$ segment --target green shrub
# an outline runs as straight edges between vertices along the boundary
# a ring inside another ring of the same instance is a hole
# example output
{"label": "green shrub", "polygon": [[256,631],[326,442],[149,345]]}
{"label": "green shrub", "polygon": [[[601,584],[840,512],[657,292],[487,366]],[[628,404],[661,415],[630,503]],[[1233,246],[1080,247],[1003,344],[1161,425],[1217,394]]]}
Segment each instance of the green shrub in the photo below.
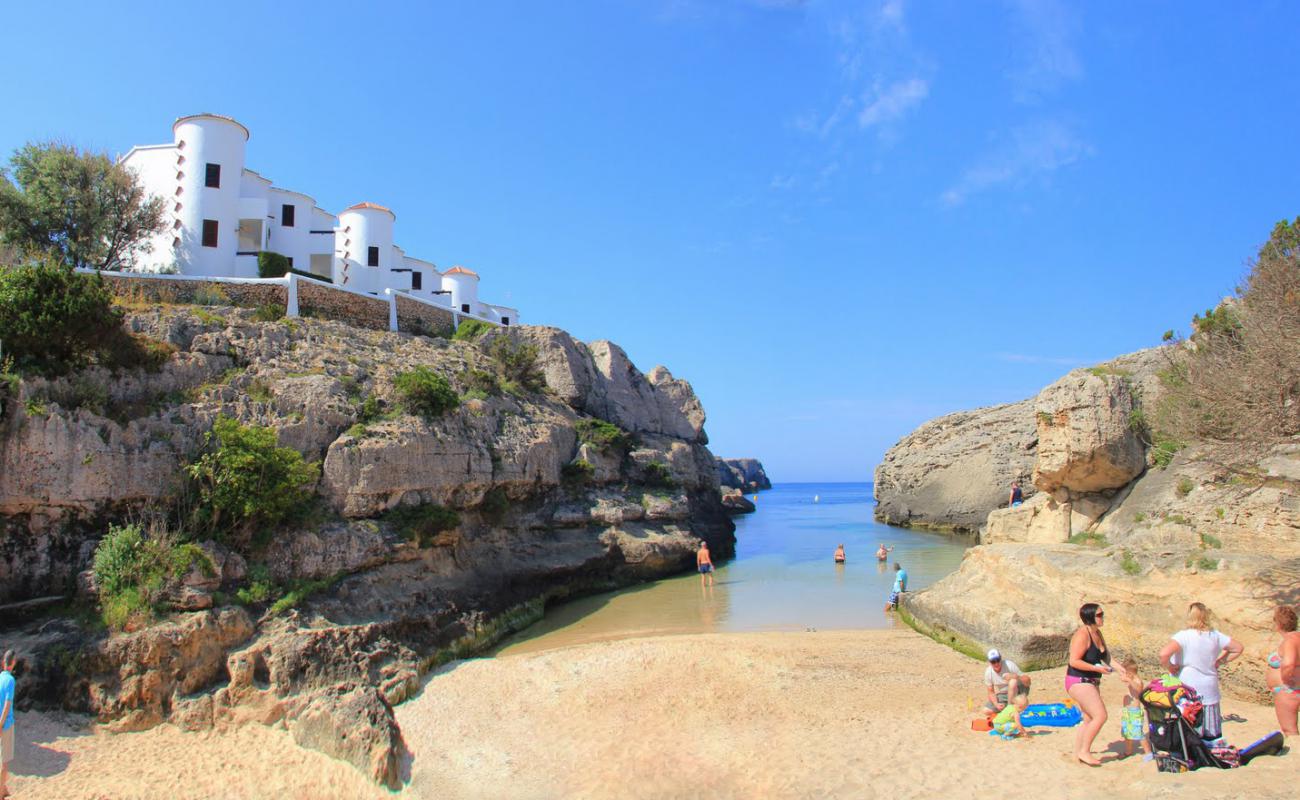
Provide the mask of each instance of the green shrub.
{"label": "green shrub", "polygon": [[1216,507],[1214,510],[1217,518],[1222,521],[1225,517],[1225,510],[1221,507]]}
{"label": "green shrub", "polygon": [[1190,478],[1183,476],[1178,479],[1175,488],[1177,494],[1181,497],[1185,497],[1195,488],[1195,484]]}
{"label": "green shrub", "polygon": [[1036,418],[1039,425],[1046,427],[1051,427],[1053,423],[1053,418],[1051,414],[1043,411],[1036,412]]}
{"label": "green shrub", "polygon": [[120,629],[132,621],[147,621],[160,601],[163,592],[176,584],[197,564],[208,576],[214,574],[214,567],[206,555],[195,544],[175,544],[167,535],[147,536],[140,525],[112,526],[96,547],[92,564],[104,622],[111,628]]}
{"label": "green shrub", "polygon": [[319,465],[306,463],[295,449],[278,446],[276,430],[270,428],[242,425],[233,418],[220,417],[205,438],[210,449],[186,470],[197,487],[196,523],[213,532],[248,532],[255,527],[274,525],[302,507],[309,497],[319,474]]}
{"label": "green shrub", "polygon": [[1194,566],[1201,571],[1213,571],[1218,569],[1218,560],[1207,556],[1199,556],[1191,555],[1187,559],[1184,565],[1190,567]]}
{"label": "green shrub", "polygon": [[283,589],[283,594],[268,608],[268,614],[277,615],[297,606],[311,595],[331,587],[341,579],[342,572],[329,577],[316,579],[303,579],[292,581],[289,586]]}
{"label": "green shrub", "polygon": [[612,423],[596,418],[576,420],[574,427],[580,442],[588,444],[602,452],[622,454],[633,446],[633,439],[627,432]]}
{"label": "green shrub", "polygon": [[1127,549],[1121,552],[1121,559],[1120,564],[1123,571],[1129,575],[1138,575],[1141,571],[1141,565],[1133,555]]}
{"label": "green shrub", "polygon": [[360,404],[358,410],[358,422],[364,425],[378,420],[382,415],[382,406],[378,397],[374,395],[368,395]]}
{"label": "green shrub", "polygon": [[1218,549],[1222,548],[1222,541],[1217,537],[1211,534],[1201,533],[1199,536],[1202,548],[1213,549]]}
{"label": "green shrub", "polygon": [[504,487],[496,486],[486,492],[478,508],[485,518],[493,522],[499,522],[509,507],[509,500]]}
{"label": "green shrub", "polygon": [[447,379],[426,367],[419,366],[411,371],[400,373],[393,379],[394,386],[409,411],[427,419],[434,419],[459,406],[459,398],[450,385]]}
{"label": "green shrub", "polygon": [[594,478],[595,472],[594,466],[590,463],[581,459],[565,464],[561,469],[561,476],[563,481],[572,484],[580,484],[589,482]]}
{"label": "green shrub", "polygon": [[483,321],[474,319],[462,318],[454,333],[451,338],[455,341],[473,341],[477,339],[484,333],[495,328],[492,324]]}
{"label": "green shrub", "polygon": [[12,356],[16,369],[58,374],[87,363],[121,332],[122,320],[120,313],[112,305],[112,296],[101,275],[77,273],[67,267],[49,263],[40,263],[0,270],[0,338],[6,356]]}
{"label": "green shrub", "polygon": [[260,251],[257,256],[258,266],[258,273],[260,278],[276,278],[283,277],[291,268],[289,259],[282,254],[266,251]]}
{"label": "green shrub", "polygon": [[643,472],[644,476],[644,483],[649,486],[664,488],[673,488],[676,484],[669,466],[659,462],[653,462],[646,465]]}
{"label": "green shrub", "polygon": [[433,545],[437,536],[441,533],[454,529],[460,525],[460,516],[456,511],[436,504],[428,504],[417,506],[402,506],[389,511],[385,516],[386,521],[390,522],[404,538],[417,543],[420,548],[427,548]]}
{"label": "green shrub", "polygon": [[34,397],[28,397],[24,403],[24,409],[27,416],[32,417],[46,417],[50,414],[44,401]]}
{"label": "green shrub", "polygon": [[1102,534],[1095,532],[1082,532],[1071,536],[1068,541],[1071,544],[1096,547],[1104,547],[1108,545],[1108,541]]}
{"label": "green shrub", "polygon": [[282,320],[285,316],[285,308],[278,304],[262,304],[253,312],[253,320],[261,322],[272,322]]}
{"label": "green shrub", "polygon": [[274,397],[270,385],[260,378],[255,378],[248,383],[244,391],[250,399],[259,402],[269,402]]}
{"label": "green shrub", "polygon": [[1148,430],[1148,423],[1146,415],[1143,409],[1139,408],[1135,408],[1128,414],[1128,427],[1132,431],[1140,436],[1145,436]]}
{"label": "green shrub", "polygon": [[1151,450],[1153,463],[1161,469],[1168,467],[1176,454],[1186,446],[1184,443],[1157,435]]}
{"label": "green shrub", "polygon": [[1186,516],[1179,514],[1164,514],[1163,521],[1187,526],[1191,526],[1191,521]]}
{"label": "green shrub", "polygon": [[492,339],[488,347],[488,353],[498,366],[502,374],[501,388],[511,394],[517,395],[539,392],[545,387],[545,379],[537,363],[538,350],[535,345],[516,340],[513,336],[503,334]]}
{"label": "green shrub", "polygon": [[497,378],[493,373],[482,370],[471,368],[462,373],[460,381],[466,388],[466,397],[474,396],[483,399],[489,396],[496,396],[501,394],[501,387]]}
{"label": "green shrub", "polygon": [[257,563],[250,566],[247,575],[248,585],[239,589],[236,593],[236,597],[241,604],[248,605],[264,604],[279,595],[279,588],[273,581],[265,564]]}
{"label": "green shrub", "polygon": [[1133,519],[1135,523],[1140,523],[1144,521],[1148,516],[1143,512],[1136,512]]}

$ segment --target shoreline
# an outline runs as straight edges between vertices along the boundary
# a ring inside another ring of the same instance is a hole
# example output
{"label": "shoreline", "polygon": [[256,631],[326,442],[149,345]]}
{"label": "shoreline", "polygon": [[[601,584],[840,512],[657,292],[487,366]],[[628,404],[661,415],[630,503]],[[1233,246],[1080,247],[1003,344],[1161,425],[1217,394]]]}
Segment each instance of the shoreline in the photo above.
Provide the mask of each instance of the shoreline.
{"label": "shoreline", "polygon": [[[1088,793],[1137,798],[1167,793],[1181,797],[1289,797],[1298,755],[1263,758],[1240,770],[1164,775],[1138,757],[1119,761],[1106,747],[1119,744],[1119,682],[1103,682],[1110,718],[1095,748],[1107,762],[1100,770],[1073,765],[1068,758],[1073,729],[1038,729],[1026,740],[1006,742],[970,730],[971,706],[983,703],[982,665],[905,627],[880,630],[690,634],[586,643],[554,650],[451,662],[429,673],[418,692],[395,709],[408,749],[405,786],[394,794],[370,782],[348,764],[296,746],[283,728],[254,725],[208,733],[186,733],[168,724],[140,733],[109,734],[100,729],[76,730],[77,718],[51,713],[20,713],[13,791],[22,798],[151,797],[671,797],[698,794],[726,797],[881,796],[890,798],[969,794],[978,786],[1015,787],[1016,796],[1073,797]],[[1229,698],[1225,700],[1228,740],[1242,747],[1277,727],[1271,707]],[[1062,668],[1034,672],[1033,703],[1061,700]]]}

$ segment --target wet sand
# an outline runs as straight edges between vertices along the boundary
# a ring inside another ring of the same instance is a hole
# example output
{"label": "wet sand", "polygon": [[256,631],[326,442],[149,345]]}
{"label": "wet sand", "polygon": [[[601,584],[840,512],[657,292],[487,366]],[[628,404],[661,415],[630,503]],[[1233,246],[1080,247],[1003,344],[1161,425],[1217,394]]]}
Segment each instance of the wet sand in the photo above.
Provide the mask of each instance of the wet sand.
{"label": "wet sand", "polygon": [[[349,766],[294,746],[286,731],[254,727],[222,734],[182,733],[168,726],[137,734],[56,736],[69,726],[45,715],[20,715],[19,777],[14,780],[17,798],[144,797],[293,797],[546,798],[803,797],[902,798],[948,796],[1175,798],[1293,797],[1300,755],[1262,758],[1241,770],[1166,775],[1138,758],[1120,759],[1118,710],[1123,688],[1114,680],[1102,687],[1112,715],[1095,748],[1108,763],[1094,770],[1069,760],[1074,729],[1039,729],[1027,740],[1005,742],[971,730],[969,704],[982,698],[982,665],[906,630],[687,635],[603,642],[537,653],[458,662],[431,675],[422,693],[396,710],[413,757],[410,783],[396,795],[369,785]],[[1226,737],[1241,746],[1277,727],[1271,706],[1227,699],[1223,710],[1245,720],[1225,724]],[[1063,669],[1035,674],[1034,702],[1061,700]],[[33,752],[33,733],[45,753]],[[38,755],[49,764],[33,770]]]}

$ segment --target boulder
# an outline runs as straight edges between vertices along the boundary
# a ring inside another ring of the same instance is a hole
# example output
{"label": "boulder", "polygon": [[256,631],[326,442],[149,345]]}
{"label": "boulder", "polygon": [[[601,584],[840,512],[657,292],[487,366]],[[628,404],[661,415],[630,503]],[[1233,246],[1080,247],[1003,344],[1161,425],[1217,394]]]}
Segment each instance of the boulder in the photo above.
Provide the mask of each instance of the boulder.
{"label": "boulder", "polygon": [[991,544],[1011,542],[1049,544],[1065,542],[1071,536],[1071,508],[1068,502],[1061,503],[1049,495],[1040,493],[1018,506],[995,510],[989,513],[987,523],[980,536],[980,544]]}
{"label": "boulder", "polygon": [[286,706],[287,727],[298,744],[316,750],[354,765],[375,781],[395,790],[400,788],[399,766],[405,747],[391,707],[373,686],[344,683],[294,698]]}
{"label": "boulder", "polygon": [[736,514],[751,513],[757,510],[754,503],[746,497],[740,489],[724,489],[722,492],[722,503],[728,514]]}
{"label": "boulder", "polygon": [[1130,384],[1125,377],[1076,369],[1042,391],[1034,402],[1038,442],[1033,481],[1038,490],[1049,492],[1065,489],[1072,493],[1085,493],[1124,487],[1145,469],[1145,449],[1132,421],[1136,403]]}
{"label": "boulder", "polygon": [[985,522],[990,511],[1008,505],[1011,484],[1019,479],[1027,498],[1034,493],[1029,481],[1036,455],[1037,434],[1031,400],[1018,403],[955,413],[929,421],[891,447],[875,471],[873,492],[877,502],[875,519],[888,524],[976,532]]}

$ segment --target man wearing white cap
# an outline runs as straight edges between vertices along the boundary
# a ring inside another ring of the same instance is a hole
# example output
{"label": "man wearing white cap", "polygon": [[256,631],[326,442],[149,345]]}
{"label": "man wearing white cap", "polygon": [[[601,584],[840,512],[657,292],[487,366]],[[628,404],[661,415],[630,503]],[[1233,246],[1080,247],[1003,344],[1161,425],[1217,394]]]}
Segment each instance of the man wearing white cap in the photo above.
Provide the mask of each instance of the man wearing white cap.
{"label": "man wearing white cap", "polygon": [[995,712],[1003,710],[1018,694],[1029,695],[1031,678],[1023,673],[1015,663],[1002,657],[997,649],[990,649],[987,654],[988,666],[985,673],[985,680],[988,696],[987,709]]}

